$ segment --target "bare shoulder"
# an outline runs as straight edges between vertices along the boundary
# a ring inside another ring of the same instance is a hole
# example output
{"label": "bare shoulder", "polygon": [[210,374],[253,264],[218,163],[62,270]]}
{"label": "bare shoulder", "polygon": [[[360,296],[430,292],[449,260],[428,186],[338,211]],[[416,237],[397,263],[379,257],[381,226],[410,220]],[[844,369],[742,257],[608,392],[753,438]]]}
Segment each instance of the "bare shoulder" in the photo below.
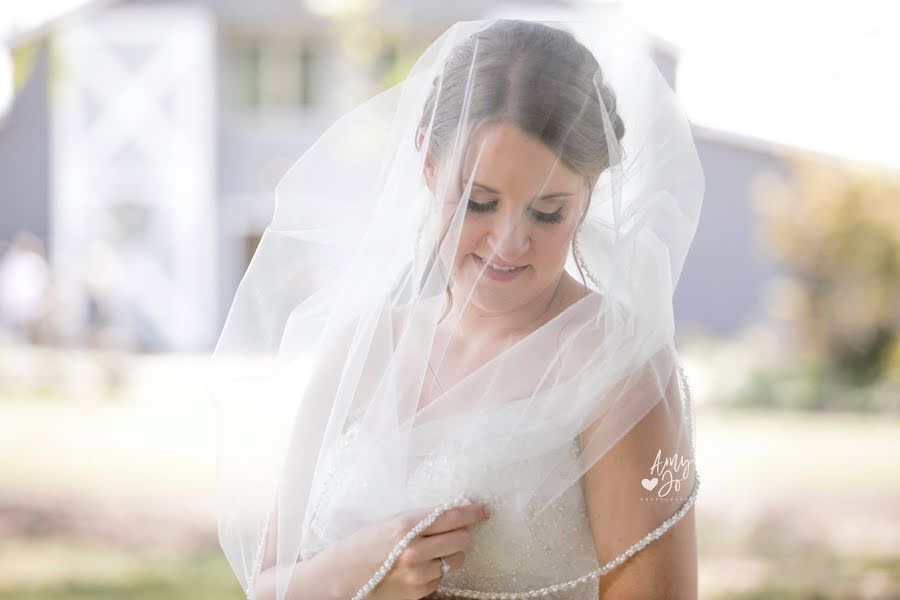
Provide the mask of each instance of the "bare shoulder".
{"label": "bare shoulder", "polygon": [[[614,559],[677,512],[688,498],[696,482],[691,458],[690,437],[682,414],[677,372],[673,373],[663,395],[585,474],[583,490],[598,559],[601,565]],[[602,598],[697,598],[697,559],[694,511],[692,506],[675,524],[633,556],[601,579]],[[582,448],[603,426],[600,419],[581,433]],[[643,387],[638,385],[624,392],[628,394],[654,393],[655,385]],[[654,477],[658,480],[650,493],[644,486],[653,484]],[[662,485],[669,486],[663,495]]]}

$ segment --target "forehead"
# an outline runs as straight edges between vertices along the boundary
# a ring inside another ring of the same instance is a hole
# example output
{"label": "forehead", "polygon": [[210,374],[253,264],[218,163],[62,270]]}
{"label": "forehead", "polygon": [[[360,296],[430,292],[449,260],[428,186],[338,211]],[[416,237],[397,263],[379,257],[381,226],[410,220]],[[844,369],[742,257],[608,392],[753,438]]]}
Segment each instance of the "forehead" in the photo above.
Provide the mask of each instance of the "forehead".
{"label": "forehead", "polygon": [[570,169],[544,144],[508,121],[484,126],[476,131],[469,145],[464,165],[463,176],[466,184],[477,161],[474,180],[504,193],[529,195],[563,191],[576,192],[582,184],[582,177]]}

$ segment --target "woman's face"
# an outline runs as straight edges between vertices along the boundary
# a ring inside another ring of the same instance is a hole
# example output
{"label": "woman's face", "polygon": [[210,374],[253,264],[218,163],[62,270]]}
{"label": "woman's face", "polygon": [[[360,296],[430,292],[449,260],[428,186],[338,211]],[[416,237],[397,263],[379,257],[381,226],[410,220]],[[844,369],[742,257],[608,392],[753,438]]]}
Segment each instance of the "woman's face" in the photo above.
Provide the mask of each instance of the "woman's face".
{"label": "woman's face", "polygon": [[[462,173],[463,187],[472,177],[472,185],[452,271],[454,285],[464,298],[472,291],[470,302],[485,312],[503,312],[525,307],[532,302],[546,302],[547,293],[555,290],[562,273],[574,232],[581,220],[589,196],[584,178],[567,168],[548,147],[513,124],[503,122],[483,127],[472,140]],[[451,217],[457,206],[455,200],[445,205],[445,218]],[[463,190],[454,190],[448,198],[460,198]]]}

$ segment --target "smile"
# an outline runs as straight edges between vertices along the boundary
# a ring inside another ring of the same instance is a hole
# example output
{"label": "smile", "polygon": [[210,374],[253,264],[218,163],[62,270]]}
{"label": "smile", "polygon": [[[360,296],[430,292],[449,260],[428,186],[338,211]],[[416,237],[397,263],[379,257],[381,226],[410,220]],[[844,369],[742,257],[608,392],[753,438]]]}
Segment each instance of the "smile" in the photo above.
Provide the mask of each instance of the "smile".
{"label": "smile", "polygon": [[501,266],[485,260],[476,254],[472,254],[473,259],[477,267],[484,272],[485,276],[491,279],[501,281],[508,281],[516,278],[526,269],[528,265],[522,266]]}

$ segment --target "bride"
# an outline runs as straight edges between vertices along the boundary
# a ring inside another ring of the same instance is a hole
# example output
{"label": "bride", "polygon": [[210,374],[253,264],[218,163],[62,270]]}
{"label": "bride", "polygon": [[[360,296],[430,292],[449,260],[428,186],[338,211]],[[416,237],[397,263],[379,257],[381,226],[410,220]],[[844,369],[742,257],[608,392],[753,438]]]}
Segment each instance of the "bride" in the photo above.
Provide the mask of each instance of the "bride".
{"label": "bride", "polygon": [[568,598],[684,598],[697,596],[697,563],[693,506],[700,481],[694,470],[692,404],[675,349],[672,295],[698,221],[705,182],[689,128],[677,98],[646,55],[637,32],[615,12],[600,23],[546,23],[512,20],[459,22],[444,33],[420,57],[406,79],[340,118],[292,167],[277,187],[277,208],[237,292],[216,350],[220,544],[249,599]]}

